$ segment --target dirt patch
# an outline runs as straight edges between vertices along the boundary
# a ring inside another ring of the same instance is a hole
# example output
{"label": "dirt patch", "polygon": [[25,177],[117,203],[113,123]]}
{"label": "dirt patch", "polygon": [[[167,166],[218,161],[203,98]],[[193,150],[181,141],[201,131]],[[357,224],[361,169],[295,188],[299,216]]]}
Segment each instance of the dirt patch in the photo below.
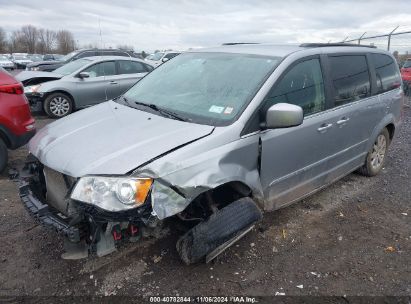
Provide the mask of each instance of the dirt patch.
{"label": "dirt patch", "polygon": [[[239,242],[225,252],[210,264],[186,266],[180,261],[175,248],[178,233],[174,231],[160,241],[151,240],[136,244],[130,244],[111,255],[100,259],[92,258],[80,261],[66,261],[59,258],[62,251],[62,240],[56,235],[35,224],[23,208],[17,194],[16,185],[3,174],[0,178],[0,268],[0,295],[104,295],[108,294],[127,295],[273,295],[277,294],[300,295],[411,295],[411,192],[410,187],[411,165],[411,112],[409,107],[404,110],[404,124],[390,148],[388,160],[382,174],[373,178],[366,178],[356,174],[352,174],[310,198],[276,212],[265,214],[263,222]],[[11,152],[11,166],[21,164],[27,152],[24,148]],[[40,127],[51,121],[41,117],[36,120]]]}

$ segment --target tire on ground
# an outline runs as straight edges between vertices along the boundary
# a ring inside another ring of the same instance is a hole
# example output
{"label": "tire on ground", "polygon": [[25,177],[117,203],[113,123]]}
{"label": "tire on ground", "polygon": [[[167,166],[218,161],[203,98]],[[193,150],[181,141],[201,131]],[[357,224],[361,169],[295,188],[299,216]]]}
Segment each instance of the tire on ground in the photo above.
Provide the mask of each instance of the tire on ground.
{"label": "tire on ground", "polygon": [[[45,99],[43,107],[45,112],[49,117],[54,118],[60,118],[68,115],[73,112],[73,100],[68,95],[63,93],[57,92],[58,93],[53,93],[51,94]],[[67,113],[65,115],[59,116],[52,113],[50,107],[50,102],[57,97],[61,97],[66,99],[69,103],[69,109]]]}
{"label": "tire on ground", "polygon": [[246,197],[238,200],[219,210],[208,218],[209,219],[197,225],[190,230],[177,241],[176,248],[182,260],[187,264],[192,264],[200,261],[208,254],[218,247],[234,237],[240,232],[251,226],[262,218],[261,212],[252,199]]}
{"label": "tire on ground", "polygon": [[8,152],[7,147],[3,140],[0,137],[0,172],[1,172],[6,168],[8,160]]}
{"label": "tire on ground", "polygon": [[377,135],[377,139],[380,135],[384,135],[384,136],[386,140],[386,148],[383,162],[381,166],[376,170],[371,165],[371,155],[373,151],[374,142],[370,150],[367,155],[364,165],[357,170],[359,173],[365,176],[371,177],[376,175],[380,172],[384,165],[386,158],[388,149],[390,142],[390,136],[388,131],[386,127]]}

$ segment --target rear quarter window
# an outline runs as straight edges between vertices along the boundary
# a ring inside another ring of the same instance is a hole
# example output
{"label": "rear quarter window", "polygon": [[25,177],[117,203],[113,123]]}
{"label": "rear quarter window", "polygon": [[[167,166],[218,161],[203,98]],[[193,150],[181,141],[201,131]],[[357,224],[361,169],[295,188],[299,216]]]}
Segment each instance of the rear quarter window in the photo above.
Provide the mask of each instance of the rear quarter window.
{"label": "rear quarter window", "polygon": [[390,56],[382,54],[371,54],[373,59],[375,68],[377,85],[377,93],[383,93],[399,87],[401,84],[401,80],[397,64]]}

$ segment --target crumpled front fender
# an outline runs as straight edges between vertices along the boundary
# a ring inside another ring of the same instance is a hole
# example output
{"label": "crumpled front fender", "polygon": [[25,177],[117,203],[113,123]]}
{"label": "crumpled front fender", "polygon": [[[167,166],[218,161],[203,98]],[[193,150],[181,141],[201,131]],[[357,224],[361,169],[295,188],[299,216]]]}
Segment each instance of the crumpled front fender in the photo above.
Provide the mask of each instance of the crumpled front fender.
{"label": "crumpled front fender", "polygon": [[194,145],[189,145],[171,153],[135,171],[135,175],[155,178],[151,194],[153,210],[160,220],[183,211],[199,194],[229,182],[241,182],[249,187],[258,202],[263,200],[263,193],[259,177],[258,167],[259,151],[258,136],[249,136],[212,149],[205,149],[204,143],[198,143]]}

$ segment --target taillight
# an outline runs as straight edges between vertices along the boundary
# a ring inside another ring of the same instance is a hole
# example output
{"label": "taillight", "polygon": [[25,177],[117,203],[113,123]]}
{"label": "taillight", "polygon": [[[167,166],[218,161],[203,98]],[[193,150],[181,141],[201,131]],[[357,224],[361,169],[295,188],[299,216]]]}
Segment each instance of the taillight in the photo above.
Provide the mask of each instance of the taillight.
{"label": "taillight", "polygon": [[23,86],[19,83],[15,84],[5,85],[0,85],[0,93],[15,94],[19,95],[24,94],[24,90]]}

